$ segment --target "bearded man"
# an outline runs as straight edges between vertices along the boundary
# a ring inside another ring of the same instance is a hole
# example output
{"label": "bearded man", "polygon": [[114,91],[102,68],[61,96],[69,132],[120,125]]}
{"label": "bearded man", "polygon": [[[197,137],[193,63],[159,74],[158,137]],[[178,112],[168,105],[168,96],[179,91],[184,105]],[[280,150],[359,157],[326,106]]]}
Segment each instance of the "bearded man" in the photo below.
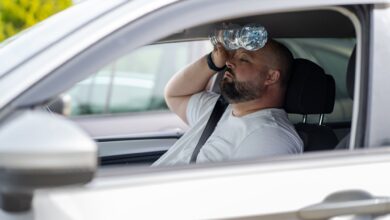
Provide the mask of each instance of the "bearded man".
{"label": "bearded man", "polygon": [[201,149],[196,159],[196,163],[244,160],[271,156],[302,153],[303,149],[303,143],[288,118],[283,108],[284,99],[291,70],[293,55],[284,45],[270,38],[263,48],[256,51],[249,51],[241,48],[233,51],[227,51],[219,43],[210,54],[201,58],[178,73],[170,80],[165,89],[165,98],[169,108],[179,116],[185,122],[190,125],[190,129],[161,157],[152,165],[157,166],[184,164],[189,164],[196,145],[204,129],[219,95],[205,90],[210,79],[220,68],[226,70],[220,85],[222,95],[229,104],[211,135]]}

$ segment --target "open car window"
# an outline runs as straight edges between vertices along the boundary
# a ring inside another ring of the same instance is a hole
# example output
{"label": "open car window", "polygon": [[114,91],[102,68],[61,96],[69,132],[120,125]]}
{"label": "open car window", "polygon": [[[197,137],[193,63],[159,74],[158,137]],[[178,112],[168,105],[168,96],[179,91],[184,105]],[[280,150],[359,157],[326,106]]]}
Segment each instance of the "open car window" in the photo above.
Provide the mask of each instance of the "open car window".
{"label": "open car window", "polygon": [[[162,43],[142,47],[124,56],[82,81],[66,92],[70,99],[71,112],[68,113],[72,116],[111,114],[141,112],[160,110],[168,110],[163,95],[164,87],[169,79],[178,71],[205,54],[213,48],[207,39],[203,41],[192,41],[176,43]],[[285,44],[292,52],[295,58],[303,58],[311,60],[321,66],[327,74],[332,75],[336,82],[336,98],[334,110],[331,114],[325,115],[324,123],[345,122],[350,122],[352,113],[352,101],[346,92],[346,70],[349,57],[355,44],[355,39],[333,38],[282,38],[277,40]],[[302,116],[290,114],[290,119],[295,123],[302,121]],[[314,123],[319,120],[319,115],[308,115],[308,122]]]}

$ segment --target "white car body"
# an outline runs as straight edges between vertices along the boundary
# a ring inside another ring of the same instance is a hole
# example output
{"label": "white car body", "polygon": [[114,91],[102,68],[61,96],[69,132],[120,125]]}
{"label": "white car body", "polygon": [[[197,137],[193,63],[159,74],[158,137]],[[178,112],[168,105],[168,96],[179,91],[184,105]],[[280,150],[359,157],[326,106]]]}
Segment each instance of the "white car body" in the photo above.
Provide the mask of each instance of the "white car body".
{"label": "white car body", "polygon": [[[334,10],[350,18],[356,30],[358,60],[368,57],[368,82],[362,82],[362,66],[357,62],[350,151],[337,151],[243,162],[160,168],[114,167],[96,169],[96,174],[90,183],[61,187],[45,187],[34,189],[31,209],[23,212],[9,212],[0,210],[0,219],[78,220],[133,219],[223,219],[227,218],[250,219],[321,219],[335,216],[356,215],[385,214],[390,213],[390,178],[385,177],[390,168],[390,148],[386,148],[389,142],[390,119],[387,115],[390,110],[389,98],[390,90],[390,63],[388,59],[390,55],[390,1],[370,0],[318,0],[314,1],[304,0],[289,1],[259,0],[194,0],[182,1],[178,0],[140,1],[113,0],[109,1],[84,1],[53,17],[19,37],[0,47],[0,92],[0,117],[12,121],[7,116],[19,110],[34,111],[24,106],[46,100],[45,94],[50,94],[55,90],[65,90],[78,81],[86,77],[87,73],[78,75],[67,65],[80,59],[93,61],[93,57],[107,55],[106,62],[122,53],[153,42],[186,28],[217,20],[248,15],[319,9]],[[363,30],[357,16],[339,5],[358,5],[372,5],[369,30]],[[36,137],[35,148],[45,141],[41,136],[28,137],[28,131],[19,144],[28,147],[28,140]],[[336,192],[343,192],[345,200],[321,202],[324,198]],[[103,46],[112,43],[118,49],[110,54],[101,54]],[[361,195],[352,189],[372,194],[372,198],[354,200],[354,195]],[[115,32],[119,37],[122,32],[131,33],[132,38],[127,41],[123,38],[110,38]],[[0,145],[5,132],[12,129],[6,126],[0,129]],[[92,147],[83,135],[79,142]],[[57,82],[53,88],[44,83],[51,80]],[[361,100],[365,100],[367,106],[362,113]],[[36,160],[36,167],[46,165]],[[365,46],[369,54],[361,55]],[[9,165],[0,163],[0,167],[6,169]],[[364,37],[364,31],[368,31],[369,39]],[[89,168],[97,165],[88,161]],[[6,147],[0,146],[1,155]],[[368,88],[361,88],[364,83]],[[14,139],[21,138],[14,134]]]}

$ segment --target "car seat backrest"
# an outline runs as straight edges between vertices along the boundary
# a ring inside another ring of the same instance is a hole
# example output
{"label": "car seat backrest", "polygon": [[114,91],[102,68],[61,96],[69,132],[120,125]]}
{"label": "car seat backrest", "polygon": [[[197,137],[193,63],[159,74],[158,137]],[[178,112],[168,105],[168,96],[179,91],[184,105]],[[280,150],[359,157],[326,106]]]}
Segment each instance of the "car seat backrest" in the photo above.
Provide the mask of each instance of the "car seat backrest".
{"label": "car seat backrest", "polygon": [[305,121],[294,126],[304,142],[304,151],[330,150],[334,148],[338,142],[338,139],[332,129],[322,124],[324,114],[330,113],[333,111],[335,99],[335,82],[332,76],[325,73],[323,69],[313,62],[305,59],[294,59],[291,78],[287,89],[284,108],[289,113],[300,114],[304,115],[304,119],[309,114],[321,114],[319,124],[309,124]]}

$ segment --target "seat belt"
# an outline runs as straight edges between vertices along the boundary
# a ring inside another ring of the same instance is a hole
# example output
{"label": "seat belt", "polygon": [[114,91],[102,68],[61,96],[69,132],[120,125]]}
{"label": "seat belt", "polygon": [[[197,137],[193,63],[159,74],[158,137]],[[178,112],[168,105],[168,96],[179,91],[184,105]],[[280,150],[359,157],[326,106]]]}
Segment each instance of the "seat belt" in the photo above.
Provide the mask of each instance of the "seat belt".
{"label": "seat belt", "polygon": [[209,137],[213,132],[218,122],[219,121],[228,105],[228,104],[225,100],[222,95],[218,98],[218,99],[213,109],[209,119],[203,132],[195,148],[190,160],[190,163],[196,163],[197,157],[201,149]]}

